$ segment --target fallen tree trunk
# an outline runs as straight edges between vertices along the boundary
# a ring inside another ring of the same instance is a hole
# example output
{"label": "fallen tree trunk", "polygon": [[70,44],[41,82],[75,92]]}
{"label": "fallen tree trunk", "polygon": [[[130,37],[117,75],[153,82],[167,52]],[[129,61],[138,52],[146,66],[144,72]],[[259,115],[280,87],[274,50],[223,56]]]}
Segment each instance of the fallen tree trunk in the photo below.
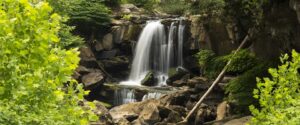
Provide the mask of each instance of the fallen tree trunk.
{"label": "fallen tree trunk", "polygon": [[[224,73],[225,75],[227,68],[228,70],[228,67],[231,63],[232,60],[230,59],[225,66],[218,76],[214,81],[210,87],[200,99],[193,108],[184,119],[181,123],[186,123],[191,115],[195,112],[195,111],[200,105],[208,95],[213,89],[214,88],[216,84],[220,82],[224,76]],[[249,35],[251,34],[246,35],[246,36],[242,42],[236,50],[233,55],[234,56],[235,56],[237,52],[241,50],[249,39]]]}

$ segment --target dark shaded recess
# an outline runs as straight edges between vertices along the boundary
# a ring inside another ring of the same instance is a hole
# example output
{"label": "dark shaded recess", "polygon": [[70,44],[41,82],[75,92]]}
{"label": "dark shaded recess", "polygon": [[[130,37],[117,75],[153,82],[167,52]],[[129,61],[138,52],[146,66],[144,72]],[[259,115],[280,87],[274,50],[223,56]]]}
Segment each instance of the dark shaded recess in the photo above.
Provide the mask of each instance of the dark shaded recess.
{"label": "dark shaded recess", "polygon": [[110,104],[113,104],[114,102],[114,90],[106,87],[105,86],[101,84],[101,85],[98,86],[93,88],[92,90],[91,88],[89,95],[85,96],[85,99],[89,101],[100,100],[103,102]]}

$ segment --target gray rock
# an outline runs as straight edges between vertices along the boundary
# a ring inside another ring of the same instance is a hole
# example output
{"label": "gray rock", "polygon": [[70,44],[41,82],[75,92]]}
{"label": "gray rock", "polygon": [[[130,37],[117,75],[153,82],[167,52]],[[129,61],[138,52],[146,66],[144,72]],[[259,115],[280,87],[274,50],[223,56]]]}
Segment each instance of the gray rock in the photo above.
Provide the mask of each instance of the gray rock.
{"label": "gray rock", "polygon": [[102,73],[100,71],[96,70],[94,72],[88,73],[89,74],[83,76],[82,79],[82,83],[84,84],[85,88],[90,88],[90,87],[98,84],[102,84],[104,81],[104,77]]}
{"label": "gray rock", "polygon": [[[112,108],[109,112],[111,114],[113,121],[118,121],[121,119],[126,119],[126,117],[130,116],[134,116],[138,115],[139,116],[138,120],[139,119],[143,118],[143,120],[147,120],[150,118],[154,118],[155,120],[155,122],[158,118],[158,116],[154,116],[158,114],[156,106],[158,106],[161,104],[159,100],[155,100],[151,99],[142,102],[138,102],[125,104]],[[147,121],[150,122],[151,122],[151,120]],[[127,119],[126,121],[128,121]],[[151,112],[152,111],[154,112]]]}
{"label": "gray rock", "polygon": [[81,60],[96,60],[93,52],[89,47],[84,46],[79,49],[80,52],[80,56]]}
{"label": "gray rock", "polygon": [[107,50],[111,50],[113,47],[113,35],[110,33],[106,35],[103,37],[102,43],[103,49]]}
{"label": "gray rock", "polygon": [[160,121],[161,119],[159,113],[158,107],[157,107],[158,105],[154,103],[151,103],[147,105],[146,104],[139,116],[139,119],[141,119],[145,122],[149,124],[153,124]]}
{"label": "gray rock", "polygon": [[[116,26],[112,27],[112,29],[113,39],[114,43],[118,44],[122,42],[123,40],[124,33],[126,28],[124,27],[126,26]],[[117,22],[120,23],[124,23],[122,22]]]}

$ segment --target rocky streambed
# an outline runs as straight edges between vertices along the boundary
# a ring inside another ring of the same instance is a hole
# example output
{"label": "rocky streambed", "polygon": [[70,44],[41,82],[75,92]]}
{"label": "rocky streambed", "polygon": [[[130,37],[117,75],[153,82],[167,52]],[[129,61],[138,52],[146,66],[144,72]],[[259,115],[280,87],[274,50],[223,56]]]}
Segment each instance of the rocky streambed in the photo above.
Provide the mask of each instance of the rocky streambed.
{"label": "rocky streambed", "polygon": [[[110,94],[113,94],[109,97],[112,103],[116,100],[116,96],[111,96],[117,92],[124,89],[132,91],[133,95],[131,101],[125,102],[127,104],[117,104],[109,108],[105,108],[101,103],[97,103],[97,110],[94,111],[99,114],[100,120],[91,124],[95,125],[176,125],[180,124],[185,125],[192,125],[213,124],[220,125],[228,123],[231,125],[241,125],[248,121],[249,117],[241,118],[241,120],[239,116],[231,116],[230,111],[229,104],[225,101],[223,101],[224,94],[223,93],[223,87],[230,78],[226,77],[213,91],[204,101],[204,102],[196,111],[190,118],[187,123],[180,123],[184,118],[187,114],[193,107],[199,99],[209,87],[211,82],[201,77],[194,77],[183,82],[181,87],[174,87],[170,86],[166,87],[128,86],[121,85],[115,84],[104,84],[105,90],[111,90]],[[149,93],[160,93],[160,95],[156,97],[144,99]],[[128,94],[128,91],[124,92]]]}

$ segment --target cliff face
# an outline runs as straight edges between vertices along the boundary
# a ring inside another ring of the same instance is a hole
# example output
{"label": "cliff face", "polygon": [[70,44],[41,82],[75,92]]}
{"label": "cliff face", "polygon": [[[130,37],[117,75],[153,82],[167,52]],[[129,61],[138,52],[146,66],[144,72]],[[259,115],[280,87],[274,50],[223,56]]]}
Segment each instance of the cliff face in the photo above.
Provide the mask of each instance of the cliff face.
{"label": "cliff face", "polygon": [[286,0],[288,1],[284,1],[270,4],[270,7],[265,10],[265,16],[262,29],[259,33],[257,33],[252,46],[252,51],[256,53],[259,57],[261,57],[269,59],[277,58],[282,53],[290,52],[292,48],[293,49],[300,50],[300,38],[299,40],[300,34],[300,27],[298,19],[299,18],[297,14],[300,11],[294,6],[299,6],[299,2],[296,2],[292,0],[290,1]]}
{"label": "cliff face", "polygon": [[[279,57],[281,53],[284,53],[288,52],[292,49],[300,50],[300,24],[299,26],[300,18],[300,1],[296,0],[286,0],[282,1],[271,2],[264,10],[264,17],[262,23],[259,28],[258,32],[255,33],[251,39],[251,50],[259,57],[267,59],[274,59]],[[238,27],[234,24],[226,24],[223,22],[217,21],[213,21],[204,24],[200,21],[201,15],[194,15],[190,16],[191,24],[191,47],[201,49],[210,49],[214,51],[219,55],[223,55],[229,53],[237,47],[243,36],[241,32],[238,31]]]}

